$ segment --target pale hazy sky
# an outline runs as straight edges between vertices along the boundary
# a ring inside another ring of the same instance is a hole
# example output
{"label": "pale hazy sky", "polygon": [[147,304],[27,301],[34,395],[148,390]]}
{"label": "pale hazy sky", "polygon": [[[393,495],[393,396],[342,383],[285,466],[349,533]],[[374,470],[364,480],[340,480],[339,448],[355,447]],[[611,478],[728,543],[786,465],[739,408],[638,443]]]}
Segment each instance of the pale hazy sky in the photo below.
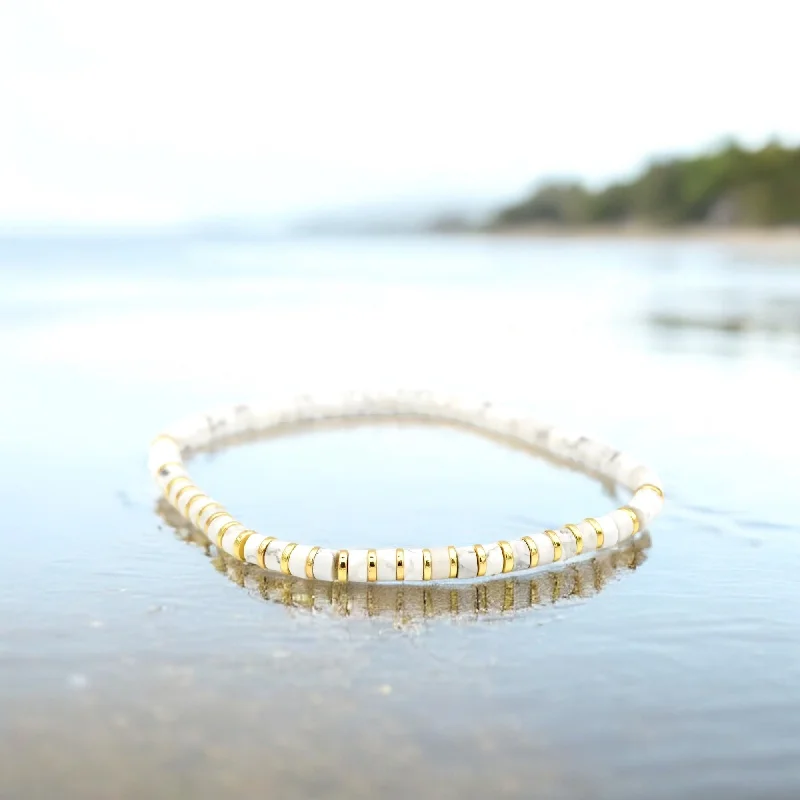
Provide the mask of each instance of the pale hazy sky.
{"label": "pale hazy sky", "polygon": [[753,143],[775,134],[800,142],[798,13],[796,0],[748,2],[513,2],[337,0],[314,2],[139,0],[1,0],[0,5],[0,221],[161,222],[212,216],[291,214],[398,199],[436,201],[514,196],[543,176],[563,173],[598,180],[632,171],[650,155],[705,146],[730,133]]}

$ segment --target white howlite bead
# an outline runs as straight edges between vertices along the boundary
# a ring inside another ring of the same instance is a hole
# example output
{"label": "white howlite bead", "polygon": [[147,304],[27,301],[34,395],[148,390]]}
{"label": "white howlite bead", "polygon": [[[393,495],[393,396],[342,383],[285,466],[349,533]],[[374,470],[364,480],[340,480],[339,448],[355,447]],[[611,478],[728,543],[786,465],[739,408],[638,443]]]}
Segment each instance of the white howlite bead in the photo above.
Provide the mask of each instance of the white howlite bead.
{"label": "white howlite bead", "polygon": [[626,453],[620,453],[617,457],[612,460],[609,465],[608,474],[612,479],[618,483],[625,485],[630,476],[634,471],[639,469],[641,465],[638,460]]}
{"label": "white howlite bead", "polygon": [[597,534],[595,528],[588,522],[584,520],[576,525],[582,536],[583,544],[583,553],[597,549]]}
{"label": "white howlite bead", "polygon": [[238,523],[230,527],[224,534],[221,545],[223,550],[230,555],[235,555],[233,548],[235,540],[239,533],[247,529],[243,525]]}
{"label": "white howlite bead", "polygon": [[195,487],[194,489],[188,490],[182,493],[176,507],[179,512],[183,515],[186,516],[187,507],[194,497],[203,497],[204,495],[203,491]]}
{"label": "white howlite bead", "polygon": [[504,560],[502,551],[498,542],[483,545],[486,555],[486,575],[497,575],[502,573]]}
{"label": "white howlite bead", "polygon": [[558,537],[561,542],[562,546],[561,560],[564,561],[573,558],[577,555],[577,543],[574,535],[570,530],[563,528],[557,531]]}
{"label": "white howlite bead", "polygon": [[233,518],[228,514],[223,514],[223,515],[213,520],[205,532],[207,537],[213,544],[217,544],[217,536],[221,528],[225,525],[233,521]]}
{"label": "white howlite bead", "polygon": [[634,530],[634,523],[630,515],[625,511],[617,510],[611,512],[611,516],[617,526],[619,541],[624,541],[632,535]]}
{"label": "white howlite bead", "polygon": [[314,578],[327,581],[331,581],[335,579],[334,571],[336,551],[326,548],[321,548],[317,553],[314,560],[313,571]]}
{"label": "white howlite bead", "polygon": [[284,540],[275,540],[269,544],[265,553],[264,563],[266,568],[273,571],[280,571],[280,558],[284,549],[289,542]]}
{"label": "white howlite bead", "polygon": [[378,579],[380,581],[396,581],[396,548],[381,548],[376,551]]}
{"label": "white howlite bead", "polygon": [[298,544],[291,553],[289,561],[289,567],[290,573],[294,576],[306,578],[306,561],[313,546]]}
{"label": "white howlite bead", "polygon": [[405,581],[419,581],[423,580],[423,558],[422,549],[405,548]]}
{"label": "white howlite bead", "polygon": [[449,578],[450,574],[450,555],[448,547],[431,548],[432,574],[432,580],[443,580]]}
{"label": "white howlite bead", "polygon": [[204,501],[197,501],[192,507],[190,511],[190,518],[192,522],[199,530],[204,531],[205,521],[214,513],[222,509],[212,498],[208,498]]}
{"label": "white howlite bead", "polygon": [[459,562],[458,573],[458,578],[472,578],[477,576],[477,556],[473,545],[465,547],[460,547],[456,548]]}
{"label": "white howlite bead", "polygon": [[159,469],[165,465],[173,465],[182,461],[180,450],[176,443],[172,440],[168,438],[160,438],[153,443],[149,452],[148,463],[148,469],[152,474],[157,476]]}
{"label": "white howlite bead", "polygon": [[172,464],[171,465],[165,466],[163,468],[156,476],[157,483],[162,492],[165,490],[167,485],[176,477],[189,477],[187,470],[183,466]]}
{"label": "white howlite bead", "polygon": [[356,550],[350,550],[348,554],[348,580],[354,582],[367,582],[367,555],[368,551],[365,549],[358,549]]}
{"label": "white howlite bead", "polygon": [[509,542],[514,553],[514,571],[524,570],[530,568],[530,550],[525,542],[520,539],[516,539]]}
{"label": "white howlite bead", "polygon": [[537,547],[539,556],[538,565],[543,565],[553,563],[554,557],[554,548],[551,540],[543,531],[529,535]]}
{"label": "white howlite bead", "polygon": [[619,538],[619,533],[617,525],[611,514],[596,518],[603,531],[604,535],[603,549],[608,549],[613,547],[618,544]]}
{"label": "white howlite bead", "polygon": [[261,543],[266,537],[261,534],[255,533],[246,540],[244,548],[244,556],[247,563],[257,565],[258,563],[257,557],[258,553],[258,549]]}
{"label": "white howlite bead", "polygon": [[647,525],[661,512],[664,502],[663,497],[659,494],[649,489],[644,489],[635,493],[631,501],[630,505],[636,509],[639,513],[640,519],[644,521],[643,528]]}

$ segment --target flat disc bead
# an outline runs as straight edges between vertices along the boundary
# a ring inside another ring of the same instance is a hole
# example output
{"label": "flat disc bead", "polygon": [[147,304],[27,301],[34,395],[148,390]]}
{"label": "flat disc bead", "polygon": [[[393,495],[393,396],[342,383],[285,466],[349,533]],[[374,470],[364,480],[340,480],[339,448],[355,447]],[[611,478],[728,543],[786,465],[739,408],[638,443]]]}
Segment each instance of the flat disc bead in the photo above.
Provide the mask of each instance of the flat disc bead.
{"label": "flat disc bead", "polygon": [[336,552],[328,548],[320,548],[315,557],[313,567],[313,574],[315,579],[330,581],[334,579]]}
{"label": "flat disc bead", "polygon": [[581,534],[583,542],[583,552],[592,551],[597,549],[597,533],[594,527],[589,522],[584,520],[576,525]]}
{"label": "flat disc bead", "polygon": [[565,561],[577,557],[577,542],[575,536],[569,529],[562,528],[557,531],[557,534],[562,546],[561,561]]}
{"label": "flat disc bead", "polygon": [[423,581],[423,554],[421,548],[405,548],[405,581]]}
{"label": "flat disc bead", "polygon": [[533,540],[537,547],[539,555],[538,566],[554,563],[554,549],[553,544],[549,537],[544,532],[538,532],[529,535],[532,540]]}
{"label": "flat disc bead", "polygon": [[244,548],[244,558],[246,562],[254,565],[258,565],[258,550],[260,545],[266,537],[261,534],[255,533],[246,540]]}
{"label": "flat disc bead", "polygon": [[610,514],[616,525],[618,530],[618,541],[623,541],[631,537],[634,532],[634,523],[629,513],[625,511],[617,509]]}
{"label": "flat disc bead", "polygon": [[368,551],[365,549],[357,549],[355,550],[349,550],[348,561],[348,580],[354,582],[367,583],[367,559]]}
{"label": "flat disc bead", "polygon": [[396,581],[396,548],[381,548],[376,551],[377,567],[377,577],[379,582]]}
{"label": "flat disc bead", "polygon": [[289,563],[289,570],[291,575],[304,578],[306,577],[306,561],[313,546],[298,544],[290,554]]}
{"label": "flat disc bead", "polygon": [[230,514],[224,513],[222,515],[213,519],[206,532],[206,536],[212,544],[217,544],[217,537],[221,528],[231,522],[235,521],[233,517]]}
{"label": "flat disc bead", "polygon": [[431,579],[435,581],[448,579],[450,576],[450,553],[448,547],[431,548],[431,556],[432,564]]}
{"label": "flat disc bead", "polygon": [[223,550],[230,555],[235,556],[234,545],[237,536],[246,529],[241,523],[237,523],[226,530],[221,543]]}
{"label": "flat disc bead", "polygon": [[457,547],[458,563],[458,578],[473,578],[477,576],[478,567],[477,562],[477,556],[473,545],[466,547]]}
{"label": "flat disc bead", "polygon": [[486,555],[486,576],[502,574],[503,570],[504,559],[502,550],[498,542],[488,543],[483,545]]}
{"label": "flat disc bead", "polygon": [[530,562],[531,554],[528,545],[520,539],[516,539],[509,542],[512,548],[514,555],[514,571],[526,570],[530,568]]}
{"label": "flat disc bead", "polygon": [[611,515],[608,514],[603,516],[596,518],[604,533],[604,540],[602,549],[609,549],[617,545],[619,540],[619,533],[617,525]]}
{"label": "flat disc bead", "polygon": [[273,540],[268,546],[264,556],[264,560],[265,568],[272,571],[280,572],[281,559],[281,555],[285,547],[291,542],[284,540]]}

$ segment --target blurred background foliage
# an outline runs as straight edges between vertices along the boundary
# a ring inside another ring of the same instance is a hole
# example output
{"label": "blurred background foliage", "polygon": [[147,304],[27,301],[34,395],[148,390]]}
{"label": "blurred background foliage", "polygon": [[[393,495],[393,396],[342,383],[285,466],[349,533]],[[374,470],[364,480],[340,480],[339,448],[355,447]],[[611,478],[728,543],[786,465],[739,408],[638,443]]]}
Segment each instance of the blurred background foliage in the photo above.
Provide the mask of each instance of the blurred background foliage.
{"label": "blurred background foliage", "polygon": [[637,177],[594,191],[575,181],[552,181],[540,186],[525,200],[502,209],[490,224],[501,227],[541,224],[575,225],[639,223],[653,225],[711,224],[753,226],[800,224],[800,147],[791,148],[774,141],[759,149],[747,149],[732,141],[708,153],[695,156],[654,161]]}

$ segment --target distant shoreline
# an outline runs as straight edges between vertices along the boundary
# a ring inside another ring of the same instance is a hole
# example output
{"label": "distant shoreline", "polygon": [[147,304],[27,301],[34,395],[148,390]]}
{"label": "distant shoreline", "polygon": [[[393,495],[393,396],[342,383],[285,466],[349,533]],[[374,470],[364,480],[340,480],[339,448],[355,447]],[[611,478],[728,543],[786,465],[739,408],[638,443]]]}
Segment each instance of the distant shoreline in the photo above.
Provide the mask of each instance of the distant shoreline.
{"label": "distant shoreline", "polygon": [[595,239],[631,241],[703,241],[728,244],[762,245],[783,244],[800,246],[800,226],[766,227],[737,227],[704,225],[671,227],[639,226],[589,225],[585,226],[537,225],[526,226],[496,226],[479,228],[441,229],[431,231],[443,235],[457,235],[496,238],[545,239]]}

